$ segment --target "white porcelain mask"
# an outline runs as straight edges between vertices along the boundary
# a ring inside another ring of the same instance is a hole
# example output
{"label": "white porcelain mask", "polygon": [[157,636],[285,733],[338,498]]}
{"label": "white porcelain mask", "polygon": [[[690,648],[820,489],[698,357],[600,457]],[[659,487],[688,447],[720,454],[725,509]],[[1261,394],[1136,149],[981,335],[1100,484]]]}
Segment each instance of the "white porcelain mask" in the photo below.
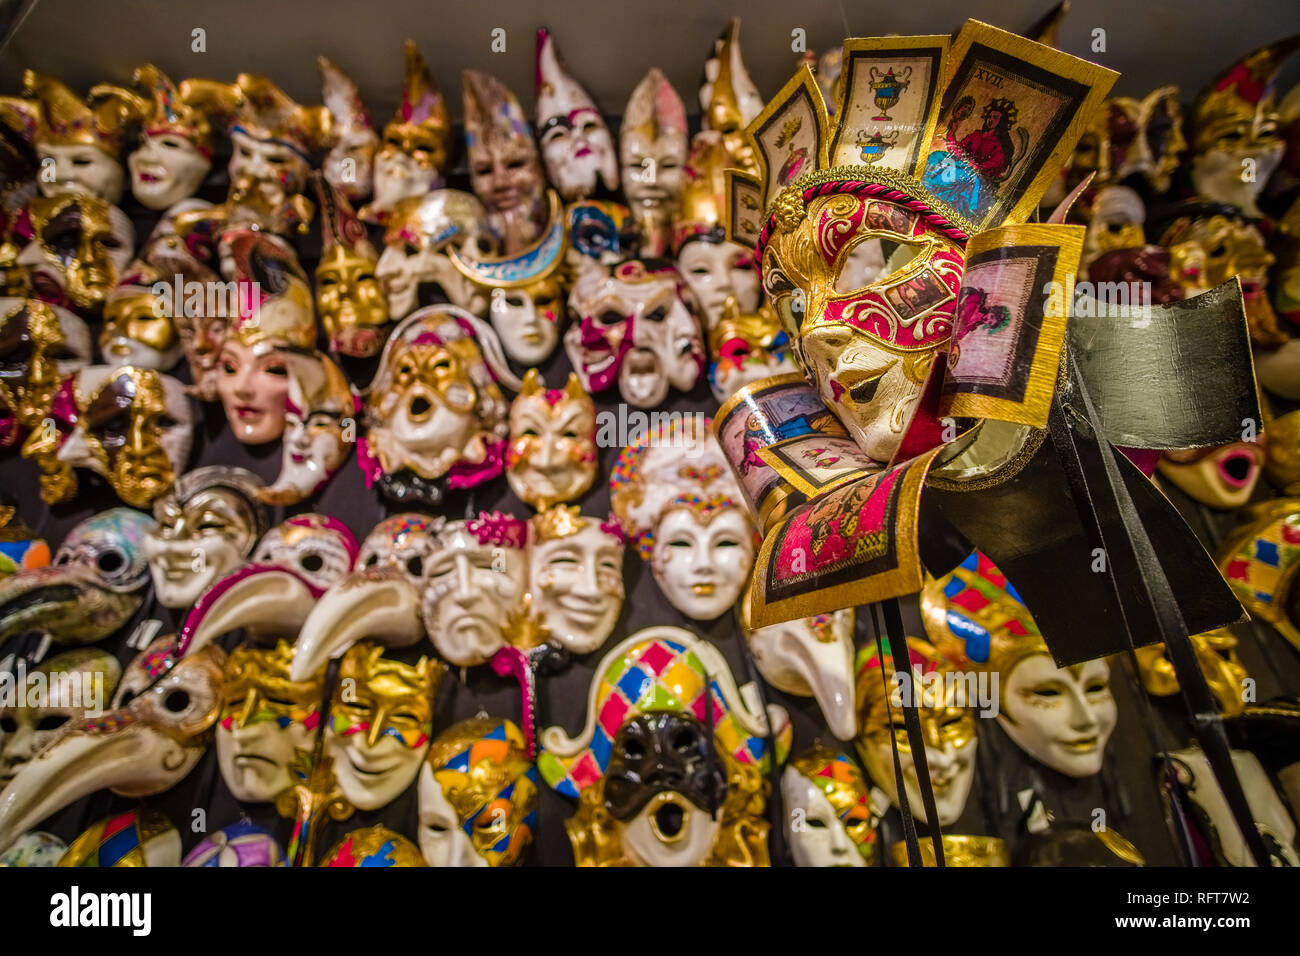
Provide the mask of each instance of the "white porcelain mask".
{"label": "white porcelain mask", "polygon": [[556,506],[531,519],[532,539],[529,556],[530,588],[533,614],[539,614],[549,637],[576,655],[590,653],[602,645],[612,631],[621,611],[624,597],[622,573],[624,545],[624,532],[612,517],[607,521],[592,517],[579,517],[577,507]]}
{"label": "white porcelain mask", "polygon": [[196,193],[211,168],[211,159],[188,139],[175,132],[163,131],[144,136],[139,147],[128,156],[128,165],[132,179],[132,192],[137,201],[149,209],[164,210]]}
{"label": "white porcelain mask", "polygon": [[839,740],[852,740],[857,730],[853,687],[854,613],[850,608],[831,614],[799,619],[746,632],[751,652],[761,675],[772,686],[783,692],[816,699],[828,728]]}
{"label": "white porcelain mask", "polygon": [[390,317],[395,320],[406,317],[420,305],[421,285],[431,302],[444,301],[481,315],[488,307],[488,295],[456,268],[446,252],[452,245],[472,258],[493,253],[496,242],[488,226],[486,210],[474,195],[456,190],[439,189],[419,197],[399,202],[385,221],[384,249],[377,262],[375,274],[387,299]]}
{"label": "white porcelain mask", "polygon": [[716,242],[705,239],[688,240],[680,249],[677,260],[677,270],[699,304],[707,329],[713,329],[721,318],[727,297],[734,297],[741,312],[747,314],[754,312],[760,304],[761,292],[752,252],[735,243],[724,241]]}
{"label": "white porcelain mask", "polygon": [[650,558],[655,580],[672,605],[694,620],[712,621],[732,607],[748,582],[754,559],[753,535],[749,520],[744,511],[736,507],[699,511],[689,505],[671,509],[662,517],[656,529],[656,541]]}
{"label": "white porcelain mask", "polygon": [[1117,709],[1110,687],[1109,667],[1102,659],[1060,669],[1047,654],[1034,654],[1024,658],[1006,674],[1001,675],[1001,706],[998,716],[1000,725],[1017,745],[1040,762],[1071,777],[1082,777],[1097,774],[1101,770],[1106,745],[1116,725]]}
{"label": "white porcelain mask", "polygon": [[122,164],[94,146],[75,144],[62,145],[40,144],[37,150],[43,164],[48,160],[53,164],[54,174],[51,182],[44,175],[38,179],[42,195],[49,197],[74,194],[89,194],[115,205],[121,200],[124,182],[124,172]]}
{"label": "white porcelain mask", "polygon": [[233,129],[231,133],[232,153],[228,168],[233,200],[237,205],[247,203],[259,210],[279,210],[285,207],[293,197],[304,190],[310,170],[307,160],[298,152],[287,144],[273,140],[257,138],[239,129]]}
{"label": "white porcelain mask", "polygon": [[543,29],[538,31],[537,73],[538,91],[536,126],[543,160],[548,177],[566,201],[592,196],[601,185],[611,191],[619,188],[618,158],[611,134],[594,102],[583,88],[561,65],[551,36]]}
{"label": "white porcelain mask", "polygon": [[866,784],[857,768],[845,757],[819,746],[793,758],[782,774],[781,789],[785,810],[786,836],[796,867],[863,867],[871,864],[875,846],[875,827]]}
{"label": "white porcelain mask", "polygon": [[535,367],[525,376],[522,388],[510,406],[510,439],[506,460],[507,477],[511,490],[525,503],[539,509],[578,498],[590,488],[597,470],[596,422],[594,404],[572,372],[564,389],[546,389]]}
{"label": "white porcelain mask", "polygon": [[332,145],[321,166],[326,181],[339,190],[354,203],[369,195],[373,188],[374,173],[373,167],[378,141],[369,113],[355,85],[345,72],[326,57],[318,56],[317,61],[322,81],[322,100],[332,117]]}
{"label": "white porcelain mask", "polygon": [[281,470],[274,484],[262,493],[263,500],[273,504],[295,504],[313,495],[321,489],[345,461],[357,430],[359,403],[339,368],[328,358],[319,354],[311,357],[290,355],[289,388],[286,403]]}
{"label": "white porcelain mask", "polygon": [[423,856],[430,866],[452,867],[488,867],[488,861],[477,853],[468,834],[463,830],[456,810],[448,801],[430,766],[426,763],[421,769],[419,777],[419,845]]}

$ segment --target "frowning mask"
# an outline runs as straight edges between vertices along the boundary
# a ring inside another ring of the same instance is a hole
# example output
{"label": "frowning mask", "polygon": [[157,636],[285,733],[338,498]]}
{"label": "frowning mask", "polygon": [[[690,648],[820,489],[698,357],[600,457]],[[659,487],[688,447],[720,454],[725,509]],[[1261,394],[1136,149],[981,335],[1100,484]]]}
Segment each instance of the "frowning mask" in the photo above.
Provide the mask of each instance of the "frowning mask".
{"label": "frowning mask", "polygon": [[684,104],[662,72],[652,68],[634,90],[625,109],[620,135],[619,152],[625,195],[638,220],[642,240],[641,255],[666,256],[670,250],[673,212],[685,181],[684,167],[687,149],[687,124]]}
{"label": "frowning mask", "polygon": [[154,502],[156,524],[145,537],[144,552],[150,566],[156,600],[165,607],[180,609],[192,607],[204,591],[216,581],[235,570],[248,558],[259,538],[267,531],[268,515],[257,499],[264,486],[260,478],[244,469],[224,466],[208,466],[181,474],[171,492]]}
{"label": "frowning mask", "polygon": [[388,304],[389,316],[395,320],[408,316],[421,302],[423,293],[434,301],[444,301],[480,314],[486,309],[487,299],[453,264],[447,253],[449,247],[454,246],[474,257],[492,253],[495,246],[483,205],[471,194],[455,190],[442,189],[399,202],[386,220],[385,248],[377,263],[376,274]]}
{"label": "frowning mask", "polygon": [[854,614],[850,608],[832,614],[800,619],[745,632],[756,665],[765,681],[783,692],[816,699],[828,728],[840,740],[851,740],[857,731],[853,692]]}
{"label": "frowning mask", "polygon": [[537,51],[537,131],[548,178],[566,201],[590,197],[602,186],[610,192],[619,188],[618,160],[611,134],[594,102],[584,88],[571,76],[560,62],[553,38],[545,29],[539,29]]}
{"label": "frowning mask", "polygon": [[34,198],[29,207],[35,237],[17,257],[17,264],[27,269],[31,285],[37,297],[58,304],[65,304],[84,313],[98,312],[130,260],[134,242],[134,231],[128,218],[120,209],[96,198],[79,195],[66,195],[50,198]]}
{"label": "frowning mask", "polygon": [[389,320],[388,306],[377,276],[378,254],[368,239],[365,228],[355,216],[345,196],[322,178],[316,177],[315,182],[320,202],[323,244],[320,261],[315,270],[317,311],[332,351],[355,357],[367,357],[379,353],[383,343],[383,331]]}
{"label": "frowning mask", "polygon": [[539,614],[549,636],[573,653],[584,654],[596,650],[610,635],[621,611],[624,597],[622,574],[624,539],[623,530],[611,516],[609,521],[579,516],[577,507],[554,506],[531,519],[531,543],[529,555],[530,590],[534,612]]}
{"label": "frowning mask", "polygon": [[354,83],[338,66],[324,56],[318,56],[317,62],[322,81],[322,99],[331,116],[330,149],[321,167],[325,180],[343,193],[349,201],[356,202],[369,195],[373,188],[373,163],[379,140],[372,126],[370,115]]}
{"label": "frowning mask", "polygon": [[506,459],[507,478],[512,491],[524,502],[539,509],[577,499],[590,488],[596,474],[597,450],[595,441],[596,425],[594,404],[572,372],[564,389],[546,389],[536,369],[530,369],[523,382],[523,387],[509,408],[510,442]]}
{"label": "frowning mask", "polygon": [[430,744],[434,701],[446,667],[438,661],[423,657],[413,666],[383,656],[384,648],[364,641],[351,647],[343,656],[325,739],[326,752],[333,758],[333,768],[341,794],[358,810],[373,810],[388,805],[415,780]]}
{"label": "frowning mask", "polygon": [[537,828],[538,775],[526,752],[522,731],[511,721],[476,717],[451,726],[434,740],[419,780],[420,848],[429,866],[511,866],[519,863]]}
{"label": "frowning mask", "polygon": [[69,311],[34,300],[0,297],[0,448],[18,446],[27,433],[43,420],[62,381],[89,362],[90,351],[89,331],[84,321]]}
{"label": "frowning mask", "polygon": [[360,400],[351,389],[342,373],[330,359],[320,354],[314,357],[293,355],[289,357],[290,370],[280,473],[274,484],[260,493],[263,500],[278,505],[295,504],[313,495],[321,489],[345,461],[356,430],[356,418],[360,410]]}
{"label": "frowning mask", "polygon": [[1249,442],[1235,442],[1214,448],[1164,452],[1158,464],[1159,474],[1196,500],[1212,507],[1226,509],[1237,508],[1250,500],[1260,476],[1265,457],[1265,440]]}
{"label": "frowning mask", "polygon": [[847,757],[819,746],[790,759],[782,777],[781,790],[786,812],[786,837],[797,867],[860,867],[873,864],[876,848],[876,831],[867,786],[859,770]]}
{"label": "frowning mask", "polygon": [[667,397],[671,386],[687,392],[694,387],[704,367],[704,350],[699,326],[681,297],[676,273],[666,260],[633,260],[604,269],[588,269],[577,279],[568,303],[577,320],[564,335],[565,349],[584,386],[593,393],[605,391],[617,381],[622,398],[640,408],[658,407]]}

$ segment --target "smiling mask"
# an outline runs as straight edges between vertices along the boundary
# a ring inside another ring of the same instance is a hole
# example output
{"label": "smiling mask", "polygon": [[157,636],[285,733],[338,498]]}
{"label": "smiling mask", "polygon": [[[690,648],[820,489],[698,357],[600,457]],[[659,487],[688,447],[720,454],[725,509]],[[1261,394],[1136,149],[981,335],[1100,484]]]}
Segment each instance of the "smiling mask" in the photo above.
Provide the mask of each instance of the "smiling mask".
{"label": "smiling mask", "polygon": [[612,517],[608,520],[579,516],[577,506],[566,507],[556,505],[530,520],[531,536],[529,554],[530,590],[533,610],[550,637],[568,650],[578,654],[590,653],[602,645],[611,633],[622,609],[624,596],[623,573],[624,531]]}
{"label": "smiling mask", "polygon": [[634,89],[624,111],[619,146],[622,180],[626,197],[638,222],[638,229],[642,237],[641,255],[662,256],[670,252],[673,213],[684,184],[687,146],[687,123],[684,103],[659,69],[651,69]]}

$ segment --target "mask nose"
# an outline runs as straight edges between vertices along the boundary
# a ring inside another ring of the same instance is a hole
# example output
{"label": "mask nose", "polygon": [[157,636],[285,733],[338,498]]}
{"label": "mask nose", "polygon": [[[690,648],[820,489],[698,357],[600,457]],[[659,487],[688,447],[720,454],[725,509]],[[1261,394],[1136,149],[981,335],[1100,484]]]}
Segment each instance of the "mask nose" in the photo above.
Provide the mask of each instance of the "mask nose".
{"label": "mask nose", "polygon": [[456,570],[456,589],[453,595],[460,604],[465,605],[475,598],[472,569],[468,557],[463,555],[457,557],[455,562]]}
{"label": "mask nose", "polygon": [[830,834],[830,850],[834,856],[844,856],[853,850],[853,843],[849,838],[842,823],[837,821],[828,827]]}

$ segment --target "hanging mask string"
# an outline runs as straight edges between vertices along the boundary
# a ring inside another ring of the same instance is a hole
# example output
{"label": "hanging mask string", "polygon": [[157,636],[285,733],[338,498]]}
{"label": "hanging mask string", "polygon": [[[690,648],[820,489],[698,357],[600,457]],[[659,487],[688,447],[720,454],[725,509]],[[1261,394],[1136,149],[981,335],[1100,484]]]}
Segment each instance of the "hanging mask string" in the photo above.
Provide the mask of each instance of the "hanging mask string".
{"label": "hanging mask string", "polygon": [[882,683],[884,687],[887,712],[889,716],[890,734],[898,807],[902,822],[909,867],[918,868],[923,866],[914,819],[911,812],[903,777],[896,736],[893,729],[890,680],[885,673],[883,644],[877,606],[873,604],[871,608],[872,629],[876,645]]}

